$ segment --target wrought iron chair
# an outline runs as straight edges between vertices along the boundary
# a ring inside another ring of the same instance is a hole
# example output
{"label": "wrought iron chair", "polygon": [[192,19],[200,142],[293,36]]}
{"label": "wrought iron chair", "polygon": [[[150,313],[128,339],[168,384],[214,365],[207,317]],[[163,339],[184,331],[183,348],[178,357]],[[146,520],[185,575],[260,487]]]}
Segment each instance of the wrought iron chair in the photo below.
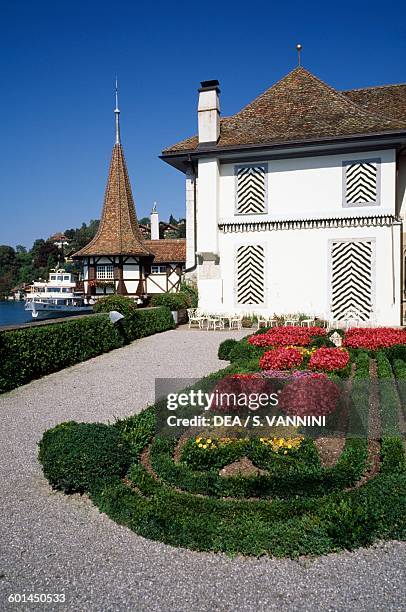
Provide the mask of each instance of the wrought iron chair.
{"label": "wrought iron chair", "polygon": [[225,326],[224,319],[224,315],[215,314],[211,313],[213,314],[209,314],[206,316],[207,324],[207,330],[213,329],[214,330],[218,329],[223,330],[224,330]]}
{"label": "wrought iron chair", "polygon": [[191,328],[193,324],[197,324],[200,329],[202,329],[205,318],[205,317],[201,311],[197,308],[188,308],[187,311],[189,322],[189,329]]}
{"label": "wrought iron chair", "polygon": [[299,315],[293,315],[288,319],[284,321],[284,326],[286,326],[291,325],[296,326],[300,325]]}
{"label": "wrought iron chair", "polygon": [[229,327],[231,329],[235,329],[239,330],[242,329],[242,322],[243,316],[240,314],[233,314],[235,315],[231,315],[228,317]]}

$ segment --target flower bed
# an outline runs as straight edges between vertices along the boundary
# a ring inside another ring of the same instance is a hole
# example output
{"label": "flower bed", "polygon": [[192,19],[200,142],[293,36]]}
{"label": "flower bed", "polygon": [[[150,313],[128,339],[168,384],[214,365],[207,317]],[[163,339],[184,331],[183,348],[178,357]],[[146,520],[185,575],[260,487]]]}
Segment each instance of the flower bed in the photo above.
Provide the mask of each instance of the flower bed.
{"label": "flower bed", "polygon": [[[370,413],[370,354],[361,350],[344,351],[319,349],[307,354],[290,338],[288,345],[279,345],[265,354],[301,357],[300,368],[315,358],[312,365],[327,372],[287,369],[286,363],[259,371],[260,355],[246,352],[247,339],[237,344],[244,349],[237,360],[224,370],[209,376],[195,385],[199,389],[238,389],[260,391],[264,382],[279,390],[279,408],[288,415],[312,414],[334,420],[339,411],[333,412],[345,383],[332,371],[346,359],[355,367],[347,430],[359,433],[347,439],[336,463],[327,467],[321,464],[317,448],[311,439],[302,437],[302,430],[278,436],[264,428],[249,439],[244,435],[214,435],[209,431],[188,431],[186,425],[180,434],[167,438],[155,433],[155,421],[164,403],[159,403],[137,415],[102,428],[92,439],[91,453],[87,452],[88,429],[75,432],[81,445],[72,449],[70,427],[53,429],[45,434],[41,448],[41,460],[47,469],[52,463],[53,485],[71,492],[85,490],[97,506],[119,524],[127,526],[141,536],[194,550],[219,551],[232,554],[285,556],[316,555],[368,545],[383,539],[406,539],[406,519],[404,508],[406,493],[406,463],[404,459],[404,443],[396,428],[399,400],[391,363],[383,351],[378,357],[378,370],[382,432],[381,465],[371,476],[368,438],[362,432],[368,432]],[[60,464],[69,471],[69,488],[60,465],[54,463],[55,451],[65,445],[69,448],[69,463]],[[104,465],[112,465],[105,479],[99,477],[97,457],[102,457]],[[244,464],[252,472],[240,473],[226,470]],[[396,370],[402,372],[405,367],[396,355]],[[102,437],[109,429],[115,432],[103,443]],[[181,415],[186,416],[191,407],[185,407]]]}
{"label": "flower bed", "polygon": [[308,346],[311,342],[313,337],[326,336],[326,329],[318,327],[312,327],[284,326],[271,328],[265,334],[254,334],[247,340],[251,345],[259,347],[276,346],[287,346],[291,345],[302,346]]}
{"label": "flower bed", "polygon": [[349,353],[345,349],[337,348],[327,348],[323,347],[316,350],[311,356],[309,362],[309,367],[312,369],[321,370],[331,372],[346,368],[349,362]]}
{"label": "flower bed", "polygon": [[282,347],[274,350],[268,351],[260,358],[259,363],[260,368],[264,370],[276,369],[279,370],[285,370],[290,369],[301,364],[303,359],[302,353],[298,350],[294,348],[286,348]]}
{"label": "flower bed", "polygon": [[361,349],[376,350],[393,346],[399,344],[406,344],[406,330],[390,328],[351,328],[346,332],[343,345],[352,348]]}
{"label": "flower bed", "polygon": [[287,414],[293,415],[301,417],[308,416],[325,416],[335,411],[337,406],[340,395],[340,390],[338,386],[325,375],[327,374],[306,372],[303,376],[295,378],[284,387],[279,397],[279,408]]}

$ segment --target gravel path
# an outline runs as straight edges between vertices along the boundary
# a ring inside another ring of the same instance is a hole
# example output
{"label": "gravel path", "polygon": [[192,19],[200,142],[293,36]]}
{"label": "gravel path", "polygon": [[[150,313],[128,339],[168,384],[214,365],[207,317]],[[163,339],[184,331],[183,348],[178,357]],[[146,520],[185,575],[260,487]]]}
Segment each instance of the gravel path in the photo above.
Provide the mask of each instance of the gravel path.
{"label": "gravel path", "polygon": [[[44,430],[64,420],[106,421],[138,411],[154,400],[154,377],[198,377],[223,365],[216,357],[218,343],[231,334],[224,332],[202,332],[179,329],[137,341],[129,346],[41,379],[0,397],[0,610],[27,609],[173,611],[193,610],[199,611],[322,610],[347,611],[406,610],[406,543],[391,542],[353,553],[333,554],[313,560],[289,560],[236,558],[177,549],[141,538],[127,529],[119,526],[103,515],[85,498],[52,492],[43,477],[36,459],[36,444]],[[8,604],[9,593],[62,593],[66,594],[66,604]],[[234,332],[232,337],[238,337],[243,332]]]}

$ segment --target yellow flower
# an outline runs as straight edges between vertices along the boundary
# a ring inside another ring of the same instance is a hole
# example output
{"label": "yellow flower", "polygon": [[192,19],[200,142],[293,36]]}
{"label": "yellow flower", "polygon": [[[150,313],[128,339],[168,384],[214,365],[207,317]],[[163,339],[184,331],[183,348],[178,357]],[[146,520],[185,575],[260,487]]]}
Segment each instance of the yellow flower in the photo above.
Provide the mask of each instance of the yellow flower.
{"label": "yellow flower", "polygon": [[204,446],[202,445],[204,444],[200,443],[197,445],[201,448]]}
{"label": "yellow flower", "polygon": [[286,449],[284,452],[285,456],[286,455],[288,451]]}
{"label": "yellow flower", "polygon": [[209,437],[206,441],[207,444],[211,444],[212,441]]}
{"label": "yellow flower", "polygon": [[200,443],[201,439],[201,437],[200,436],[196,438],[195,442],[198,444]]}
{"label": "yellow flower", "polygon": [[202,448],[206,449],[204,448],[207,448],[207,444],[203,444],[202,447]]}

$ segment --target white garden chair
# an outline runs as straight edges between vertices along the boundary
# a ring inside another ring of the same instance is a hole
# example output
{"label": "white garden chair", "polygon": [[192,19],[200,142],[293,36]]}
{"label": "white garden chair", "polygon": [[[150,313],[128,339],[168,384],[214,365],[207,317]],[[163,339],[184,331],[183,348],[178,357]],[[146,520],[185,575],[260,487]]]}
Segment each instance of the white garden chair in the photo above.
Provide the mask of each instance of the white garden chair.
{"label": "white garden chair", "polygon": [[314,325],[316,320],[316,319],[314,316],[313,318],[309,318],[301,320],[300,322],[300,326],[303,327],[310,327]]}
{"label": "white garden chair", "polygon": [[270,315],[269,316],[261,314],[260,314],[258,315],[257,316],[257,329],[260,329],[261,326],[268,327],[278,326],[278,321]]}
{"label": "white garden chair", "polygon": [[285,320],[284,325],[285,326],[293,325],[294,326],[300,325],[299,315],[294,315],[290,317],[290,319]]}
{"label": "white garden chair", "polygon": [[191,328],[193,324],[197,324],[200,329],[202,329],[205,318],[205,317],[198,308],[188,308],[187,311],[189,322],[189,329]]}
{"label": "white garden chair", "polygon": [[359,327],[362,320],[360,312],[356,309],[355,308],[351,308],[344,314],[343,319],[344,320],[346,329],[348,329],[351,327]]}
{"label": "white garden chair", "polygon": [[235,329],[239,330],[242,329],[242,322],[243,316],[240,314],[229,315],[228,320],[230,329]]}
{"label": "white garden chair", "polygon": [[207,324],[207,330],[215,330],[217,329],[224,330],[225,326],[224,320],[224,316],[216,314],[210,314],[206,316]]}

